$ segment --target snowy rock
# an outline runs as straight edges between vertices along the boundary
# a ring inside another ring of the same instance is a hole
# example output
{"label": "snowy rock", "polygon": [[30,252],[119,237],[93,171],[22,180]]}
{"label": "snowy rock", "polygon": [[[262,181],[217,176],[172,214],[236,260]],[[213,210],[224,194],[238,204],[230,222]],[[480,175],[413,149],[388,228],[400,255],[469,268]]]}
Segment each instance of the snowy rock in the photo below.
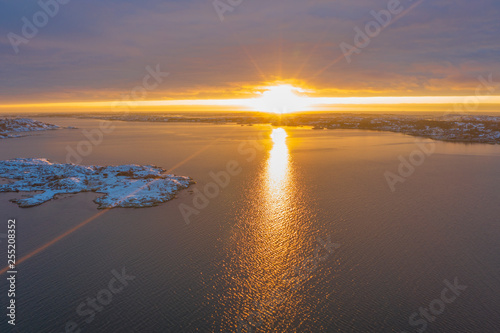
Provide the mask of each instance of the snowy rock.
{"label": "snowy rock", "polygon": [[37,131],[41,131],[58,129],[60,126],[44,123],[36,120],[25,118],[0,118],[0,139],[19,137],[24,136],[16,133],[23,133]]}
{"label": "snowy rock", "polygon": [[42,192],[33,194],[25,198],[12,200],[21,207],[29,207],[39,205],[52,199],[56,199],[59,194],[73,194],[81,192],[95,192],[105,194],[95,200],[99,208],[130,207],[151,207],[167,201],[173,198],[177,192],[188,187],[195,182],[189,177],[166,174],[164,169],[154,166],[126,165],[101,167],[103,166],[83,166],[72,164],[64,164],[52,163],[45,159],[24,158],[0,161],[0,177],[5,179],[14,180],[12,183],[0,185],[0,192]]}

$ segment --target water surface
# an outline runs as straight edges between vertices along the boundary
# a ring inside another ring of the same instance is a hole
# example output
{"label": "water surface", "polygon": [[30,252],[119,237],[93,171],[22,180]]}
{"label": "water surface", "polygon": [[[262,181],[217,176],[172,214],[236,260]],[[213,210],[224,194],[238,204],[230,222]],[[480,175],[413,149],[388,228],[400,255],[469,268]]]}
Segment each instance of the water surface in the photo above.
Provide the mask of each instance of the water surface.
{"label": "water surface", "polygon": [[[141,209],[114,209],[98,215],[92,192],[62,198],[33,208],[22,209],[7,200],[21,195],[16,193],[0,193],[0,208],[4,220],[0,232],[5,232],[7,218],[17,218],[18,255],[27,254],[89,218],[93,221],[18,266],[18,332],[63,332],[67,321],[75,321],[84,332],[252,332],[416,332],[422,326],[410,326],[409,316],[439,298],[447,280],[457,279],[468,288],[427,325],[425,332],[497,332],[500,321],[500,228],[499,224],[500,146],[436,142],[434,152],[392,193],[384,176],[385,171],[397,172],[400,156],[407,158],[418,148],[416,141],[428,145],[433,141],[398,134],[349,130],[316,131],[305,128],[274,128],[270,126],[253,126],[114,122],[115,130],[107,134],[80,163],[85,164],[153,164],[193,178],[198,182],[188,191],[182,191],[176,199],[156,207]],[[45,157],[58,162],[66,162],[67,147],[75,148],[85,137],[82,131],[98,128],[99,120],[50,118],[49,122],[80,128],[46,132],[23,138],[0,141],[0,158]],[[88,322],[75,312],[79,304],[97,295],[122,268],[135,278]],[[202,192],[212,185],[212,197],[186,222],[178,208],[182,204],[193,208],[197,190]],[[238,170],[217,193],[212,175],[227,170],[229,164]],[[326,242],[328,238],[339,247],[329,251],[318,246],[318,238]],[[12,331],[2,318],[1,331]],[[3,282],[0,291],[4,295],[7,290]]]}

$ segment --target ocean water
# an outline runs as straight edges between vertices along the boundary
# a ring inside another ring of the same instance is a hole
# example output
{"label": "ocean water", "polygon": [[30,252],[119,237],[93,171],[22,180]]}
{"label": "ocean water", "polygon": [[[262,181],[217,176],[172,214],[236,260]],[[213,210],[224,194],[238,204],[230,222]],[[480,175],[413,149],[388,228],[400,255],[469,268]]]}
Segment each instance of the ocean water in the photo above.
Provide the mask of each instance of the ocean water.
{"label": "ocean water", "polygon": [[[18,258],[42,247],[40,252],[18,265],[16,296],[17,313],[15,330],[6,322],[4,313],[0,318],[0,332],[206,332],[500,332],[500,146],[436,142],[392,133],[345,130],[314,130],[303,128],[199,124],[113,122],[114,130],[99,137],[81,159],[80,164],[153,164],[193,178],[197,183],[171,201],[152,208],[99,211],[92,201],[98,194],[88,192],[65,197],[25,210],[8,201],[23,193],[0,193],[0,233],[6,233],[8,218],[16,218]],[[66,162],[67,151],[85,145],[85,132],[99,128],[101,121],[66,118],[39,118],[58,125],[79,127],[39,133],[28,137],[0,141],[0,158],[44,157],[57,162]],[[402,167],[403,174],[392,192],[384,173],[398,175],[401,159],[418,163],[411,172]],[[124,272],[129,277],[117,293],[110,293],[121,285],[113,279]],[[7,286],[4,273],[0,287],[1,299],[6,301]],[[6,260],[6,239],[0,238],[0,254]],[[423,147],[433,154],[419,153]]]}

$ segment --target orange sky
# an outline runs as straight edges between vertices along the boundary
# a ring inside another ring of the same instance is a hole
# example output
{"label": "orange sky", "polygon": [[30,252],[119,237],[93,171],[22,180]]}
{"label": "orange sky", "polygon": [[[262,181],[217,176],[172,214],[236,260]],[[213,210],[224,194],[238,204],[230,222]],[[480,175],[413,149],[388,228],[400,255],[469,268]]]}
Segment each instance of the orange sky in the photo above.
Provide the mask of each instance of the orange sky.
{"label": "orange sky", "polygon": [[[208,2],[150,0],[146,6],[142,3],[89,0],[85,3],[71,2],[59,8],[58,14],[29,38],[23,35],[23,16],[28,18],[41,9],[37,2],[29,3],[8,2],[0,15],[0,50],[0,112],[49,111],[117,111],[113,106],[124,101],[133,110],[155,111],[218,110],[254,110],[263,106],[256,102],[272,85],[287,84],[296,87],[300,95],[312,98],[294,109],[302,110],[305,103],[312,110],[411,110],[432,111],[463,105],[475,110],[500,110],[500,71],[498,35],[500,31],[500,4],[495,0],[483,0],[480,6],[465,0],[435,2],[402,0],[395,12],[389,12],[387,0],[332,1],[320,0],[312,2],[293,0],[270,2],[265,5],[248,1],[222,15]],[[382,16],[389,17],[386,25]],[[378,30],[370,32],[374,25]]]}
{"label": "orange sky", "polygon": [[129,97],[121,100],[92,102],[71,102],[19,104],[0,105],[0,112],[8,113],[25,112],[128,112],[151,111],[258,111],[284,113],[302,111],[439,111],[447,110],[464,111],[499,111],[500,96],[492,95],[462,96],[394,96],[364,97],[310,97],[305,90],[289,85],[268,86],[253,97],[249,98],[229,99],[195,99],[173,100],[135,100]]}

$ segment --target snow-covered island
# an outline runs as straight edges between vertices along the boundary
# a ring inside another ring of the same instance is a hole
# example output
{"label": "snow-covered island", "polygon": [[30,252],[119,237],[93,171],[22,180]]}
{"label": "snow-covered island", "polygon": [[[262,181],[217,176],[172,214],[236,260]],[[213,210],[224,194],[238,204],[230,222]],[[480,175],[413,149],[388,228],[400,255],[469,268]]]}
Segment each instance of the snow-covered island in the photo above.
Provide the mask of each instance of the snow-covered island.
{"label": "snow-covered island", "polygon": [[12,200],[21,207],[29,207],[39,205],[64,194],[74,194],[82,192],[94,192],[105,194],[94,200],[100,209],[119,207],[151,207],[172,199],[178,191],[187,188],[195,182],[189,177],[166,174],[164,169],[154,166],[129,165],[111,166],[83,166],[72,164],[64,164],[52,163],[46,159],[20,158],[0,162],[0,178],[6,179],[12,182],[0,186],[0,192],[39,192],[26,197]]}
{"label": "snow-covered island", "polygon": [[60,127],[56,125],[46,123],[31,119],[25,118],[0,118],[0,139],[19,137],[23,136],[22,132],[23,133],[31,132],[36,131],[41,131],[59,129]]}

